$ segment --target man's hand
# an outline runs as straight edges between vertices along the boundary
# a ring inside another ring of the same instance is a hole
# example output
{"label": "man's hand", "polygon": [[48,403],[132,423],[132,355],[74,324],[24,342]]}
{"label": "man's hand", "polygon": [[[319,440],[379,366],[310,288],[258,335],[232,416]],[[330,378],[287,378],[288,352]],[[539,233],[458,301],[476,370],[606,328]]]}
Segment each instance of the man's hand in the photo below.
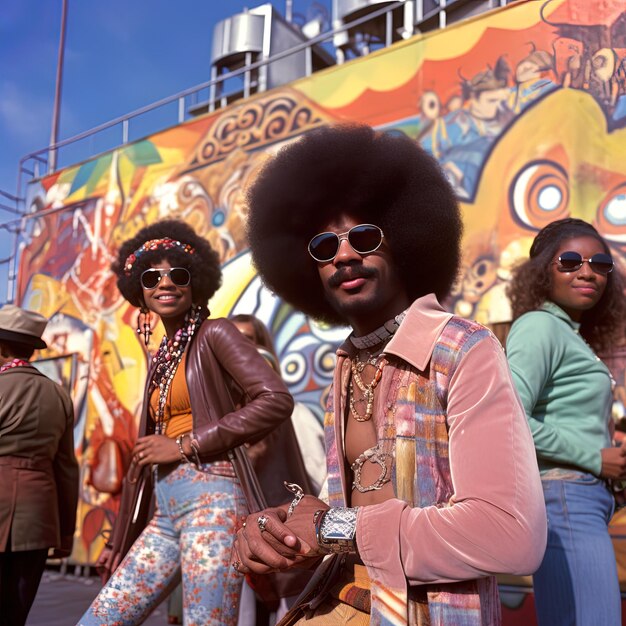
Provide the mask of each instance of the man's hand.
{"label": "man's hand", "polygon": [[622,480],[626,479],[626,448],[623,444],[622,446],[616,447],[605,448],[601,450],[602,465],[600,475],[604,478],[616,480]]}
{"label": "man's hand", "polygon": [[325,511],[329,508],[327,504],[317,498],[308,495],[303,497],[293,511],[292,515],[288,517],[285,523],[286,527],[295,535],[303,546],[307,546],[309,549],[307,556],[319,556],[327,553],[319,548],[315,527],[315,515],[317,511]]}
{"label": "man's hand", "polygon": [[[306,496],[298,503],[289,519],[287,516],[288,504],[252,514],[247,519],[243,528],[238,531],[232,559],[236,570],[243,574],[248,573],[264,574],[273,571],[283,570],[324,554],[318,546],[315,532],[314,517],[316,511],[325,510],[329,507],[320,500],[311,496]],[[267,518],[262,531],[259,525],[259,518]]]}
{"label": "man's hand", "polygon": [[169,463],[181,460],[180,452],[177,444],[175,440],[163,435],[149,435],[138,439],[133,450],[133,458],[137,464],[141,466],[158,463]]}

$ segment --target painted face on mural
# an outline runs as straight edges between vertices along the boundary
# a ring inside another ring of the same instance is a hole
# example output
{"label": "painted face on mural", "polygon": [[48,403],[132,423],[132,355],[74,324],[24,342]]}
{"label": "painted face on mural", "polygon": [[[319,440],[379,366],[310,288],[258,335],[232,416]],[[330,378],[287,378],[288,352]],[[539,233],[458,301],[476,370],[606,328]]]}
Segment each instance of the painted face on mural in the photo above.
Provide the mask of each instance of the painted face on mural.
{"label": "painted face on mural", "polygon": [[[328,300],[337,311],[347,319],[358,335],[370,332],[408,307],[410,301],[394,266],[388,246],[385,239],[377,250],[368,254],[361,254],[354,250],[346,238],[342,238],[336,256],[331,261],[318,263],[318,270]],[[321,230],[341,234],[362,222],[350,216],[342,215]]]}
{"label": "painted face on mural", "polygon": [[[626,243],[624,229],[626,210],[626,181],[623,164],[624,129],[607,130],[607,118],[590,94],[572,90],[558,90],[551,93],[519,117],[498,140],[483,167],[474,201],[461,201],[465,228],[464,251],[464,268],[472,268],[480,257],[489,256],[495,259],[499,282],[488,292],[481,295],[480,301],[464,308],[462,313],[485,323],[507,320],[510,314],[503,286],[511,268],[526,256],[536,232],[552,221],[567,217],[577,217],[594,225],[614,250],[623,250]],[[489,247],[472,243],[489,234]],[[622,253],[613,256],[617,265],[624,269],[624,258]],[[579,122],[584,113],[585,125]],[[496,317],[501,310],[503,317]]]}
{"label": "painted face on mural", "polygon": [[[146,307],[161,317],[169,336],[171,327],[175,330],[179,327],[192,305],[192,294],[191,285],[181,285],[182,280],[173,280],[169,272],[164,272],[157,284],[151,288],[143,287],[143,294]],[[172,266],[169,261],[165,259],[152,265],[152,269],[171,270]]]}
{"label": "painted face on mural", "polygon": [[509,94],[508,90],[503,88],[484,90],[470,99],[470,110],[472,115],[480,119],[490,120],[495,118],[501,109]]}
{"label": "painted face on mural", "polygon": [[584,259],[590,259],[596,254],[605,254],[605,248],[595,237],[578,237],[563,242],[558,249],[550,267],[551,286],[550,291],[550,299],[562,308],[574,321],[580,321],[584,311],[590,310],[598,303],[604,292],[608,279],[606,275],[594,270],[586,260],[576,271],[566,272],[559,270],[558,257],[566,251],[578,252]]}

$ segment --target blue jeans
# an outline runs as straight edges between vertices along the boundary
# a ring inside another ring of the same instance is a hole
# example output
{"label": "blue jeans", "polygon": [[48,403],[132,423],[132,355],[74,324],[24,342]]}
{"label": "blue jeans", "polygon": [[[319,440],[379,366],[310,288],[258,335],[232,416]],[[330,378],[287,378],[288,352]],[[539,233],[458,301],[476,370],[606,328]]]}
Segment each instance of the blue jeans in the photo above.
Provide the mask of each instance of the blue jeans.
{"label": "blue jeans", "polygon": [[79,626],[134,626],[142,623],[149,614],[174,589],[182,574],[183,592],[183,618],[185,626],[236,625],[242,578],[229,566],[234,537],[247,511],[241,486],[236,479],[208,473],[209,465],[201,466],[200,470],[190,464],[181,464],[167,474],[160,473],[155,486],[157,510],[154,516],[106,585],[100,592],[79,622]]}
{"label": "blue jeans", "polygon": [[542,479],[548,522],[548,539],[547,548],[542,564],[533,577],[535,600],[539,626],[621,626],[621,601],[615,556],[607,526],[614,511],[614,498],[602,480],[588,473],[575,472],[570,479]]}

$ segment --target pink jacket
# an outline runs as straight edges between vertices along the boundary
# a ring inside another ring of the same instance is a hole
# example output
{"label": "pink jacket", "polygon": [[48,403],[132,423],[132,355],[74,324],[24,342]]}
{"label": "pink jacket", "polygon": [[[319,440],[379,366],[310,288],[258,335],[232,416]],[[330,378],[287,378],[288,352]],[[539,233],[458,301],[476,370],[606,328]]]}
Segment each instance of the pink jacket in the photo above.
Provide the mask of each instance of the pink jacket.
{"label": "pink jacket", "polygon": [[[490,332],[478,324],[457,318],[443,310],[433,294],[417,299],[385,351],[391,357],[379,386],[378,404],[396,401],[390,385],[400,368],[417,378],[418,391],[409,403],[410,413],[396,415],[397,438],[416,442],[406,449],[417,458],[406,477],[399,475],[400,445],[396,447],[395,498],[384,503],[360,508],[357,520],[357,546],[372,580],[372,624],[400,624],[412,622],[408,587],[427,585],[437,592],[428,598],[432,619],[434,609],[451,583],[474,579],[476,596],[482,606],[476,607],[476,624],[498,624],[500,606],[484,607],[497,601],[495,581],[483,578],[497,573],[530,574],[539,566],[545,550],[547,529],[545,508],[533,441],[520,400],[513,385],[503,349]],[[332,406],[344,408],[351,361],[345,345],[338,351]],[[331,506],[347,500],[344,464],[339,462],[336,480],[329,474],[329,491]],[[343,420],[334,420],[330,432],[327,414],[327,446],[336,447],[337,458],[343,458]],[[414,433],[429,421],[447,426],[438,430],[434,441]],[[420,449],[429,450],[433,457],[421,456]],[[437,367],[432,367],[433,351],[437,359]],[[333,501],[333,491],[343,493]],[[454,624],[454,619],[441,623]]]}

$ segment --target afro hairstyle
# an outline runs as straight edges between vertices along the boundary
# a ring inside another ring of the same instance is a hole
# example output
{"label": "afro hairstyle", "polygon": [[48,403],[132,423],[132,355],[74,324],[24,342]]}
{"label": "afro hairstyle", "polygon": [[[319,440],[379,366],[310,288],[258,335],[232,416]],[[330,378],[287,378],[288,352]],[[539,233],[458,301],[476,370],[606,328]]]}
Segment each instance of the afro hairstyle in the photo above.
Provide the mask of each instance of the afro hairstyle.
{"label": "afro hairstyle", "polygon": [[[142,228],[134,237],[125,241],[120,247],[116,261],[112,265],[112,269],[116,275],[118,288],[125,299],[132,305],[140,308],[144,306],[143,291],[140,281],[141,274],[156,263],[166,260],[173,266],[187,268],[191,275],[191,291],[194,304],[206,306],[207,302],[220,286],[222,277],[219,256],[205,239],[196,234],[187,223],[177,220],[163,220]],[[194,253],[190,254],[179,248],[149,250],[140,255],[133,265],[129,275],[124,269],[126,259],[140,248],[147,240],[169,238],[192,246]]]}
{"label": "afro hairstyle", "polygon": [[395,268],[411,300],[433,292],[441,299],[447,295],[458,274],[462,228],[460,212],[454,193],[436,160],[403,133],[377,132],[367,125],[339,125],[322,127],[309,132],[295,142],[282,148],[261,170],[247,194],[249,210],[248,239],[254,263],[266,285],[279,296],[311,317],[333,324],[347,324],[327,300],[318,273],[317,264],[308,253],[308,242],[338,216],[344,214],[362,222],[376,224],[383,230]]}

